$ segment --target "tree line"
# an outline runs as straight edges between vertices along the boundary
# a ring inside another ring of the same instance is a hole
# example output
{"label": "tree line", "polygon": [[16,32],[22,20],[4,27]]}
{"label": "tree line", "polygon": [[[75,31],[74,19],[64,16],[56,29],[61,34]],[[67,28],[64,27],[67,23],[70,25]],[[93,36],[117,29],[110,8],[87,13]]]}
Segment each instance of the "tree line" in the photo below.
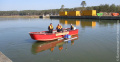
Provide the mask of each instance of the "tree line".
{"label": "tree line", "polygon": [[[106,4],[102,4],[98,6],[84,7],[83,5],[83,7],[69,8],[64,8],[64,5],[62,5],[60,9],[55,9],[41,10],[29,10],[15,11],[0,11],[0,16],[14,16],[18,15],[22,16],[27,15],[25,16],[29,15],[27,16],[34,15],[48,15],[46,14],[53,15],[58,15],[60,11],[74,11],[87,10],[95,10],[98,12],[96,13],[103,12],[108,12],[106,13],[113,12],[120,13],[120,5],[116,5],[114,4],[110,5]],[[84,1],[83,3],[85,3]]]}

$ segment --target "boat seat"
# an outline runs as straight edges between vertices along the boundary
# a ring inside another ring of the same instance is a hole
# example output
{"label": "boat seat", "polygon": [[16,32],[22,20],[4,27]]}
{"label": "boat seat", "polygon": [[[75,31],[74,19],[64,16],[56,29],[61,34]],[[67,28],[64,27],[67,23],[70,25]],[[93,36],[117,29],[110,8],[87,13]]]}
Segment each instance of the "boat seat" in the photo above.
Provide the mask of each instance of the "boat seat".
{"label": "boat seat", "polygon": [[67,30],[63,30],[63,32],[65,31],[69,31]]}
{"label": "boat seat", "polygon": [[56,30],[54,31],[52,32],[55,33],[58,31]]}

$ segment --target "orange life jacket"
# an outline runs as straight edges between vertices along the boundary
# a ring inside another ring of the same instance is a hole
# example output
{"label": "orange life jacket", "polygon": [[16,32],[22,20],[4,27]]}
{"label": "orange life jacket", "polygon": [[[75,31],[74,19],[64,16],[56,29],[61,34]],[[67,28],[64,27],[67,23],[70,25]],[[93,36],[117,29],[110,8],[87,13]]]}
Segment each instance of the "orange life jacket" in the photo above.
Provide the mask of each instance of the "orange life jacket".
{"label": "orange life jacket", "polygon": [[51,48],[51,51],[55,50],[53,49],[55,48]]}
{"label": "orange life jacket", "polygon": [[49,25],[49,29],[53,29],[53,25]]}
{"label": "orange life jacket", "polygon": [[63,48],[63,46],[59,47],[59,48],[60,52]]}
{"label": "orange life jacket", "polygon": [[62,26],[60,25],[55,28],[59,29],[62,29]]}

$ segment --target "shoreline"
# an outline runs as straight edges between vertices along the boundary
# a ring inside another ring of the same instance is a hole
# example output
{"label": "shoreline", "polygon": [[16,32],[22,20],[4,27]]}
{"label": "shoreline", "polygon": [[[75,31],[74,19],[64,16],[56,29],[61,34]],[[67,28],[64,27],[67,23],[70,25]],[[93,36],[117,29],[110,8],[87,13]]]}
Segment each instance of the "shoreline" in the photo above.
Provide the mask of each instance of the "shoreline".
{"label": "shoreline", "polygon": [[39,15],[35,15],[27,16],[21,16],[17,15],[19,16],[0,16],[0,18],[4,18],[2,17],[7,18],[39,18]]}

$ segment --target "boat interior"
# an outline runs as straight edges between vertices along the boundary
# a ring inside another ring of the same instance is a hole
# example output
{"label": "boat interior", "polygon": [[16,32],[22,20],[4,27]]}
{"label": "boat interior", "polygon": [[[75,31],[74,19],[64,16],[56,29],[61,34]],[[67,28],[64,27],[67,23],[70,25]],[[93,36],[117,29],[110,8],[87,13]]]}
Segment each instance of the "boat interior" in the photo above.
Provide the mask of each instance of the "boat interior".
{"label": "boat interior", "polygon": [[[69,27],[68,29],[64,29],[60,32],[63,32],[70,31]],[[58,33],[57,30],[53,30],[53,33],[51,34]],[[45,32],[40,32],[43,33],[49,33],[49,31],[43,31]]]}
{"label": "boat interior", "polygon": [[69,29],[71,28],[64,28],[61,32],[57,32],[57,30],[53,30],[53,33],[49,33],[49,31],[36,32],[32,32],[31,34],[50,34],[63,33],[71,30]]}

